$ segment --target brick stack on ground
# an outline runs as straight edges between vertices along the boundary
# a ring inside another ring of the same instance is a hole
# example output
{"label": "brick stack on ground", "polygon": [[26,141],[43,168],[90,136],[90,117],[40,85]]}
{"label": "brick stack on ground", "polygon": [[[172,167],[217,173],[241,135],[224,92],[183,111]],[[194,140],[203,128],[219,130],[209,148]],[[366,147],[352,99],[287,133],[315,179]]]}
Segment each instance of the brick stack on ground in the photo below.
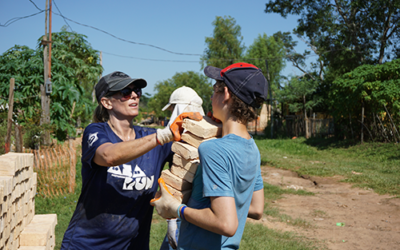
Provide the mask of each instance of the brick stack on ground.
{"label": "brick stack on ground", "polygon": [[222,132],[222,124],[217,123],[205,115],[201,121],[196,121],[188,119],[185,119],[182,126],[186,130],[182,135],[182,142],[173,142],[172,147],[172,151],[174,152],[173,163],[169,170],[163,170],[161,176],[164,180],[171,194],[182,203],[186,204],[191,194],[193,179],[200,161],[199,160],[198,148],[201,143],[205,141],[215,139],[221,136]]}
{"label": "brick stack on ground", "polygon": [[29,153],[8,153],[0,156],[0,250],[47,250],[54,249],[55,243],[55,235],[54,230],[57,223],[57,215],[53,214],[35,215],[35,196],[37,188],[37,173],[33,173],[33,154]]}

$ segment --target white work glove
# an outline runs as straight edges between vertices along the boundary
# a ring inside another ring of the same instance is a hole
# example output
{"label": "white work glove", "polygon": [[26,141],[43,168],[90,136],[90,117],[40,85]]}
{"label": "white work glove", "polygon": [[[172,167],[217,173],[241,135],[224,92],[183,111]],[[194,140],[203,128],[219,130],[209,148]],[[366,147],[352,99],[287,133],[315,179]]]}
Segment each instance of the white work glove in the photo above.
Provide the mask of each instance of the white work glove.
{"label": "white work glove", "polygon": [[181,139],[181,135],[183,132],[182,124],[183,124],[184,119],[188,118],[197,121],[203,120],[203,116],[198,112],[185,112],[181,114],[180,114],[170,126],[163,129],[158,129],[157,132],[157,140],[159,144],[163,145],[173,140],[178,141],[182,140]]}
{"label": "white work glove", "polygon": [[152,199],[150,202],[151,205],[154,206],[159,215],[166,219],[174,218],[178,218],[178,208],[180,208],[182,204],[176,199],[175,199],[169,191],[163,179],[159,177],[158,182],[160,187],[161,195],[160,197]]}
{"label": "white work glove", "polygon": [[168,230],[167,235],[168,241],[170,245],[173,249],[177,249],[177,244],[178,238],[177,236],[178,232],[177,223],[177,219],[167,219],[168,226]]}
{"label": "white work glove", "polygon": [[174,138],[173,134],[169,127],[170,126],[168,126],[163,129],[157,129],[156,135],[157,137],[157,141],[160,145],[164,145],[164,144],[169,142],[173,140]]}

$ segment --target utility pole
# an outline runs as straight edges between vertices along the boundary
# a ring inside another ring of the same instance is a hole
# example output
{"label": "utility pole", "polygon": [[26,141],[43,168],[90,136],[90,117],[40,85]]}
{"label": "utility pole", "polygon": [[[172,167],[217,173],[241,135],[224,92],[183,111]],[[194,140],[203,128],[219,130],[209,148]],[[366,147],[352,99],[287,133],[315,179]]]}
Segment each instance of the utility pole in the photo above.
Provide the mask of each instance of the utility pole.
{"label": "utility pole", "polygon": [[[48,35],[47,31],[48,29],[47,23],[48,24],[47,12],[48,10],[49,0],[46,0],[45,19],[45,34],[42,40],[43,47],[44,65],[44,84],[40,86],[41,96],[41,100],[42,114],[40,122],[40,125],[46,124],[50,124],[50,94],[49,89],[51,92],[51,86],[50,77],[51,73],[50,71],[51,59],[49,61],[49,56],[51,57],[51,0],[50,1],[50,9],[49,14],[50,18],[49,19],[50,25],[49,40]],[[46,127],[44,135],[41,142],[45,145],[50,145],[50,131]],[[49,54],[48,52],[49,49]]]}
{"label": "utility pole", "polygon": [[14,95],[15,79],[11,77],[10,82],[9,93],[8,110],[7,127],[7,131],[5,145],[5,153],[6,153],[10,152],[11,146],[11,134],[12,126],[13,120],[12,122],[13,112]]}

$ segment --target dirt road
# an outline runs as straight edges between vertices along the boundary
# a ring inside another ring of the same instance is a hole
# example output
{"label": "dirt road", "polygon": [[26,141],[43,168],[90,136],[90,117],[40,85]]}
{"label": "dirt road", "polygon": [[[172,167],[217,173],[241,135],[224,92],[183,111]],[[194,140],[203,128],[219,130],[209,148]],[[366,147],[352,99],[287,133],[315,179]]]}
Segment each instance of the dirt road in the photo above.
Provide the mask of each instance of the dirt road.
{"label": "dirt road", "polygon": [[319,241],[320,245],[332,250],[341,249],[391,249],[400,249],[400,199],[396,199],[388,195],[379,195],[370,190],[352,188],[351,184],[340,182],[342,178],[338,176],[330,178],[311,177],[307,176],[300,177],[294,172],[264,166],[262,168],[263,178],[265,182],[285,188],[301,189],[315,193],[315,196],[287,195],[276,201],[266,201],[279,208],[282,214],[288,215],[294,219],[298,218],[308,222],[310,226],[293,226],[269,216],[265,216],[261,221],[266,227],[283,231],[292,231],[309,239]]}

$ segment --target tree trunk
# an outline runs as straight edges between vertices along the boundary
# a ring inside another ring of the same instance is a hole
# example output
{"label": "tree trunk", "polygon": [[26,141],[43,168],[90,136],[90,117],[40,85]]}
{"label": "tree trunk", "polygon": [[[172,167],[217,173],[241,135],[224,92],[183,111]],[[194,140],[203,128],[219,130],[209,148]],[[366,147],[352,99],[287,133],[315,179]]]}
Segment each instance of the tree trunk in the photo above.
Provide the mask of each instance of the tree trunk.
{"label": "tree trunk", "polygon": [[303,95],[303,105],[304,111],[303,109],[304,117],[304,124],[305,134],[305,138],[308,139],[309,137],[308,125],[307,116],[305,102],[306,104],[306,97],[307,96]]}

